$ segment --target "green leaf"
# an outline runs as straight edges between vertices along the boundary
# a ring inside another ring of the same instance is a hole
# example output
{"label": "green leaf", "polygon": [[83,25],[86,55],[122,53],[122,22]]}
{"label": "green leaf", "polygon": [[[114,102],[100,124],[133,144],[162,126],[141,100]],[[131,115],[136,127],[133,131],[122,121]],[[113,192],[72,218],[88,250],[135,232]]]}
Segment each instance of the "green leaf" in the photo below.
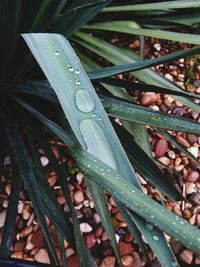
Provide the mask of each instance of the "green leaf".
{"label": "green leaf", "polygon": [[146,60],[142,60],[135,63],[129,64],[125,64],[112,67],[107,67],[100,70],[93,71],[88,73],[90,80],[97,79],[99,79],[107,77],[121,73],[139,70],[156,66],[160,64],[164,64],[171,61],[175,61],[175,60],[193,55],[197,55],[200,50],[200,48],[195,48],[191,49],[180,51],[174,53],[168,54],[165,56],[158,57],[153,59]]}
{"label": "green leaf", "polygon": [[114,78],[105,78],[98,80],[101,82],[108,85],[112,85],[115,86],[115,90],[118,91],[119,89],[117,88],[122,87],[126,89],[126,90],[130,92],[136,90],[148,92],[152,92],[161,93],[178,96],[191,97],[199,99],[200,97],[199,95],[185,91],[178,91],[168,88],[160,87],[162,86],[148,85],[144,84],[126,80],[121,80]]}
{"label": "green leaf", "polygon": [[177,9],[196,8],[200,7],[200,4],[198,0],[189,0],[191,1],[184,0],[181,0],[177,1],[167,1],[151,3],[130,5],[113,6],[106,8],[104,8],[102,12],[124,12],[143,11],[152,11],[159,10],[157,11],[164,10]]}
{"label": "green leaf", "polygon": [[179,131],[200,134],[200,124],[194,121],[170,115],[161,112],[150,110],[152,109],[142,107],[138,105],[123,101],[106,97],[101,97],[102,103],[108,114],[114,117],[118,117],[122,119],[139,123],[152,126]]}
{"label": "green leaf", "polygon": [[[58,32],[62,33],[65,37],[69,37],[86,23],[97,14],[106,6],[112,1],[110,0],[80,0],[76,1],[72,1],[70,6],[68,6],[69,10],[74,11],[75,9],[76,13],[72,12],[71,14],[68,13],[60,15],[57,19],[57,20],[53,26],[52,31],[54,32]],[[83,9],[83,6],[88,7]]]}
{"label": "green leaf", "polygon": [[125,21],[113,21],[98,23],[96,23],[84,26],[83,28],[86,29],[100,30],[117,32],[131,34],[156,38],[168,40],[172,41],[183,42],[193,44],[200,45],[200,38],[198,35],[192,34],[188,34],[176,32],[164,31],[160,30],[156,30],[140,28],[135,22],[131,21],[127,21],[123,20]]}
{"label": "green leaf", "polygon": [[10,250],[12,243],[13,236],[15,228],[17,212],[18,210],[18,205],[20,189],[20,180],[18,176],[14,171],[13,174],[11,188],[11,193],[9,199],[8,207],[7,209],[5,222],[3,231],[3,235],[1,243],[0,252],[0,256],[4,258],[8,258],[10,254]]}
{"label": "green leaf", "polygon": [[89,179],[90,178],[85,177],[85,180],[87,185],[90,192],[95,205],[95,208],[100,217],[101,221],[102,224],[107,233],[112,245],[114,252],[119,264],[120,264],[121,267],[121,260],[119,254],[116,240],[111,218],[111,215],[108,209],[107,203],[105,197],[103,190],[100,186]]}

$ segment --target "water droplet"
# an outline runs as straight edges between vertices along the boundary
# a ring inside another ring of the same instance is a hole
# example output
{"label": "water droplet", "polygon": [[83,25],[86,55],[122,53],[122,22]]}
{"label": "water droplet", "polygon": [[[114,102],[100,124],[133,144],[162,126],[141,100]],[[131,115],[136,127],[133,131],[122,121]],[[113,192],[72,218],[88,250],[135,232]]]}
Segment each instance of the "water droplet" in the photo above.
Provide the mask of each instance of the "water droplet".
{"label": "water droplet", "polygon": [[90,168],[90,164],[88,164],[87,167]]}
{"label": "water droplet", "polygon": [[154,227],[152,224],[148,223],[146,223],[145,226],[146,229],[150,231],[151,231],[155,228]]}
{"label": "water droplet", "polygon": [[60,54],[59,51],[55,51],[54,54],[56,56],[58,56]]}
{"label": "water droplet", "polygon": [[154,239],[153,240],[157,242],[158,240],[159,242],[159,237],[155,235],[151,237]]}
{"label": "water droplet", "polygon": [[77,80],[75,81],[76,85],[80,85],[81,83],[81,81]]}
{"label": "water droplet", "polygon": [[135,193],[135,190],[131,190],[132,193]]}
{"label": "water droplet", "polygon": [[186,224],[182,221],[180,221],[181,224]]}
{"label": "water droplet", "polygon": [[73,72],[74,70],[74,68],[72,67],[70,67],[68,68],[69,72]]}
{"label": "water droplet", "polygon": [[88,113],[94,110],[95,106],[95,101],[92,97],[88,91],[84,90],[78,90],[75,96],[76,107],[77,106],[79,110],[85,113]]}
{"label": "water droplet", "polygon": [[71,65],[69,64],[67,64],[67,67],[71,67]]}
{"label": "water droplet", "polygon": [[153,219],[156,217],[153,215],[149,216]]}
{"label": "water droplet", "polygon": [[76,69],[75,72],[75,74],[78,74],[76,75],[80,74],[80,70],[78,69]]}

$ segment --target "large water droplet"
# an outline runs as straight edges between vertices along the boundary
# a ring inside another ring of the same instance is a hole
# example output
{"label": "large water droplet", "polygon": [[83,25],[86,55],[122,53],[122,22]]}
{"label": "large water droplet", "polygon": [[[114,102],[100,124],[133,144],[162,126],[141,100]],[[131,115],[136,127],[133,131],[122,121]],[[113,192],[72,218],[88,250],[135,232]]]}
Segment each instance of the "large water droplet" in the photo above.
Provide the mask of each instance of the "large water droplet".
{"label": "large water droplet", "polygon": [[99,159],[112,168],[116,170],[117,170],[117,165],[115,160],[114,155],[103,130],[102,129],[96,122],[91,119],[86,119],[80,122],[80,130],[81,132],[87,147],[87,151]]}
{"label": "large water droplet", "polygon": [[59,51],[55,51],[54,54],[56,56],[58,56],[60,54]]}
{"label": "large water droplet", "polygon": [[154,227],[151,223],[146,223],[145,226],[146,229],[150,231],[151,231],[155,228]]}
{"label": "large water droplet", "polygon": [[159,237],[155,235],[151,237],[153,238],[153,240],[157,242],[159,241]]}
{"label": "large water droplet", "polygon": [[84,90],[81,90],[77,91],[77,92],[75,96],[75,100],[77,108],[81,111],[85,113],[88,113],[94,110],[95,106],[95,101],[92,97],[88,91]]}

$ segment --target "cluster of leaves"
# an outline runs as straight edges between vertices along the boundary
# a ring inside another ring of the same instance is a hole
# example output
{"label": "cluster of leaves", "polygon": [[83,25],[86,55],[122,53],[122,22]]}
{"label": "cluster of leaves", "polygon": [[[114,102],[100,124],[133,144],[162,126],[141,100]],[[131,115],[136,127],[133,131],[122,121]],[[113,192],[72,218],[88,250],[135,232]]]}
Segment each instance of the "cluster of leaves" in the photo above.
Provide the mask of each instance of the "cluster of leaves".
{"label": "cluster of leaves", "polygon": [[[1,161],[0,166],[1,176],[11,180],[12,186],[1,246],[0,254],[3,258],[9,256],[15,224],[21,182],[24,185],[44,233],[52,265],[67,266],[64,248],[64,238],[77,252],[81,266],[96,266],[82,239],[76,214],[70,195],[66,178],[67,174],[61,159],[57,160],[51,150],[49,140],[52,140],[52,133],[65,143],[80,168],[83,172],[97,211],[112,243],[113,249],[120,265],[121,264],[110,216],[104,194],[104,189],[114,197],[118,208],[148,261],[147,245],[144,241],[143,236],[163,266],[180,266],[165,239],[164,232],[173,237],[198,254],[200,250],[200,231],[181,218],[168,211],[160,204],[143,194],[134,169],[159,190],[162,196],[175,200],[185,200],[167,177],[160,171],[152,157],[145,125],[151,126],[172,142],[198,165],[200,163],[191,154],[173,139],[166,129],[198,134],[200,127],[198,123],[144,108],[133,102],[128,92],[134,89],[142,91],[152,91],[170,94],[177,100],[194,110],[200,112],[200,107],[194,100],[198,95],[184,91],[149,68],[163,63],[198,54],[199,47],[149,60],[139,60],[137,54],[130,50],[117,47],[103,40],[108,32],[117,32],[123,34],[139,35],[142,41],[144,36],[154,37],[196,45],[200,45],[200,38],[196,33],[199,29],[199,12],[200,4],[198,0],[184,1],[185,0],[143,4],[139,1],[132,5],[125,5],[119,2],[119,7],[107,0],[48,1],[2,0],[0,4],[0,34],[4,37],[1,43],[0,80],[1,94],[0,105]],[[69,207],[73,224],[58,204],[47,182],[37,149],[42,147],[55,171]],[[61,263],[56,254],[45,216],[49,217],[56,229],[62,257]],[[114,67],[102,68],[85,53],[85,49],[109,61]],[[125,80],[117,80],[115,75],[126,72],[133,74],[141,83],[135,83]],[[9,176],[4,165],[4,160],[7,155],[11,158],[12,172]],[[92,83],[105,89],[109,94],[97,96]],[[176,26],[185,26],[195,33],[191,34],[176,32]],[[113,122],[115,131],[107,115],[120,118],[123,128]],[[85,24],[98,13],[100,14],[89,24]],[[64,38],[69,38],[72,45]]]}

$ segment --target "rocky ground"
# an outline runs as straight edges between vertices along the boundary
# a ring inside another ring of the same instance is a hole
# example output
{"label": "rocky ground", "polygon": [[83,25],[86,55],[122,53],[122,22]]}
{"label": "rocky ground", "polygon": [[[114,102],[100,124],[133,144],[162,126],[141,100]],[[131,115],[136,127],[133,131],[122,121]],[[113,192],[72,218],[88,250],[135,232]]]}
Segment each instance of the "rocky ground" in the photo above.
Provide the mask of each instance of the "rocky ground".
{"label": "rocky ground", "polygon": [[[179,174],[178,184],[181,189],[183,194],[190,202],[180,202],[166,201],[166,207],[187,220],[192,224],[200,228],[200,189],[199,168],[183,153],[178,150],[162,136],[157,132],[150,131],[149,137],[153,153],[156,158]],[[77,169],[74,161],[69,157],[66,162],[72,178],[68,177],[71,193],[86,245],[91,251],[97,263],[101,267],[113,267],[117,265],[107,234],[101,224],[99,216],[96,212],[88,190],[85,185],[84,178],[82,174]],[[18,207],[18,211],[15,234],[12,248],[11,257],[21,259],[46,263],[49,263],[44,237],[37,219],[32,208],[31,204],[22,188]],[[140,267],[146,265],[146,260],[139,250],[138,246],[127,228],[127,226],[117,209],[112,197],[107,194],[108,205],[112,218],[113,225],[116,232],[116,237],[122,262],[124,267]],[[200,66],[197,58],[184,59],[165,65],[160,65],[154,68],[159,73],[186,90],[200,94]],[[200,117],[198,113],[185,107],[170,96],[152,93],[145,93],[141,94],[137,92],[132,96],[136,99],[144,106],[182,117],[200,121]],[[145,51],[146,57],[158,56],[186,48],[186,45],[180,45],[154,39],[146,39],[146,44]],[[175,137],[178,143],[185,147],[196,159],[199,159],[200,153],[199,147],[200,143],[200,137],[192,134],[188,134],[171,132]],[[41,161],[43,165],[47,170],[49,183],[54,190],[58,201],[65,211],[70,212],[60,187],[57,183],[57,179],[54,171],[49,166],[48,160],[41,149]],[[184,262],[190,264],[200,264],[200,257],[195,256],[192,252],[182,246],[181,244],[167,236],[167,240],[171,243],[173,249],[178,258]],[[7,183],[0,194],[0,240],[1,238],[7,206],[10,193],[10,184]],[[78,267],[78,261],[73,249],[65,242],[66,254],[68,258],[68,266]],[[140,177],[141,184],[144,192],[155,199],[159,198],[158,192]],[[140,44],[138,39],[127,41],[127,45],[131,48],[138,49]],[[50,230],[57,243],[54,226],[48,221]],[[156,263],[155,255],[149,250],[150,258]],[[110,40],[118,45],[118,38]],[[53,152],[57,155],[56,147],[52,146]],[[57,250],[58,255],[61,253]]]}

